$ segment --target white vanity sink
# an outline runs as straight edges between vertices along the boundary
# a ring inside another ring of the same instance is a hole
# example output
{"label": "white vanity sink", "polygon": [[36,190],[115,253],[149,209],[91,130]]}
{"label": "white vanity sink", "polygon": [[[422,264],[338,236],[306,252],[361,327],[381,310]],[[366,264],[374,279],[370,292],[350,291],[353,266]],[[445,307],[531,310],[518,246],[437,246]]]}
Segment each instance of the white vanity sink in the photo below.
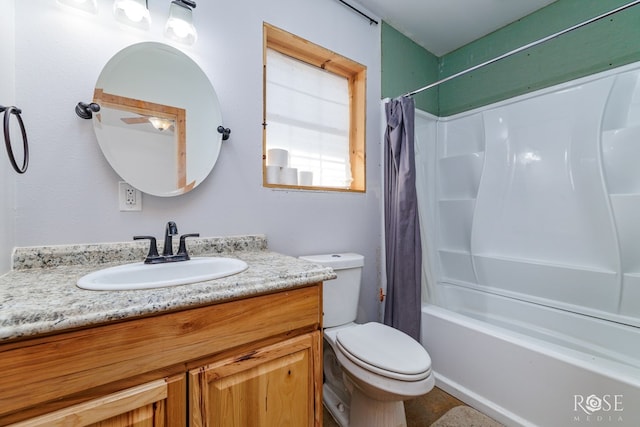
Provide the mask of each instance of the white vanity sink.
{"label": "white vanity sink", "polygon": [[102,269],[88,274],[80,278],[77,283],[78,287],[90,290],[126,290],[156,288],[187,284],[210,280],[236,274],[245,270],[249,266],[243,261],[235,258],[213,257],[194,257],[187,261],[172,262],[157,264],[134,263]]}

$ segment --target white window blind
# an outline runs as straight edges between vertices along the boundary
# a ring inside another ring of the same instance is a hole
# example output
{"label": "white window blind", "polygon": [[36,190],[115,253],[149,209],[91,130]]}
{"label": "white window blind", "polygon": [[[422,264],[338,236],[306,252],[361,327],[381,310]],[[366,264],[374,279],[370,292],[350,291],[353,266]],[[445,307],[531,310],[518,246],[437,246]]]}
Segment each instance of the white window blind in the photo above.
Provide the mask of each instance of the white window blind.
{"label": "white window blind", "polygon": [[280,53],[272,49],[267,49],[266,115],[267,125],[266,143],[267,149],[278,148],[289,150],[289,167],[313,172],[313,186],[348,188],[352,180],[350,163],[349,130],[350,123],[349,86],[346,78],[318,68]]}

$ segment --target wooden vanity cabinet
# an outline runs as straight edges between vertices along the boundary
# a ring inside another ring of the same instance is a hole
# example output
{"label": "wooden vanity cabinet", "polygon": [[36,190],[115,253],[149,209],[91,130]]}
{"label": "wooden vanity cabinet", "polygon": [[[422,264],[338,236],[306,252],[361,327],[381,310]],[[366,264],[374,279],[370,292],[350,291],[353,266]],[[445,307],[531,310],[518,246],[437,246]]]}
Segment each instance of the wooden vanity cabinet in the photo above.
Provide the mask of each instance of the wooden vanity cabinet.
{"label": "wooden vanity cabinet", "polygon": [[[84,426],[99,427],[159,427],[186,426],[186,414],[169,410],[174,402],[179,407],[184,407],[183,401],[183,395],[180,390],[184,390],[185,376],[179,376],[153,381],[113,393],[62,409],[10,425],[14,427]],[[169,389],[177,387],[175,391]]]}
{"label": "wooden vanity cabinet", "polygon": [[200,426],[322,426],[322,383],[321,282],[310,286],[228,302],[52,335],[0,344],[0,365],[3,371],[0,386],[0,425],[33,426],[167,427]]}
{"label": "wooden vanity cabinet", "polygon": [[194,426],[228,427],[237,426],[315,426],[316,388],[314,369],[320,362],[314,358],[320,353],[319,344],[320,332],[315,332],[261,348],[243,357],[230,357],[202,367],[189,372],[189,394],[190,418]]}

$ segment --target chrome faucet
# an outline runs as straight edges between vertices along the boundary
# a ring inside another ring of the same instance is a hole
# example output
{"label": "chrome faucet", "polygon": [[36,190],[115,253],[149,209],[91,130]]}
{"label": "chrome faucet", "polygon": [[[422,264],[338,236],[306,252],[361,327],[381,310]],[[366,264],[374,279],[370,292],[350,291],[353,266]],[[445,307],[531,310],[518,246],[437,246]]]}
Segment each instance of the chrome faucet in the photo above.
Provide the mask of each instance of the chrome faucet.
{"label": "chrome faucet", "polygon": [[174,256],[172,245],[172,237],[178,235],[178,231],[175,222],[169,221],[166,225],[165,231],[163,252],[162,255],[158,254],[156,238],[152,236],[134,236],[133,239],[138,240],[145,239],[150,240],[150,247],[149,252],[144,262],[147,264],[154,264],[189,260],[190,258],[186,248],[186,238],[191,237],[199,237],[199,233],[193,233],[180,236],[180,242],[178,251]]}

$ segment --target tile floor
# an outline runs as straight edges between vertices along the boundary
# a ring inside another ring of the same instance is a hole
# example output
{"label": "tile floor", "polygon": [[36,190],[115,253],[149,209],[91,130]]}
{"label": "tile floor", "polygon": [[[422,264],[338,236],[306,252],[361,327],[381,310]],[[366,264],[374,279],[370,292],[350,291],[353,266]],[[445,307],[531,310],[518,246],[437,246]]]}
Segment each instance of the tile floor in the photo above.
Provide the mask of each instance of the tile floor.
{"label": "tile floor", "polygon": [[[429,393],[419,398],[411,400],[405,402],[405,409],[407,420],[407,427],[425,427],[429,426],[448,411],[455,406],[464,405],[463,402],[436,387],[434,387]],[[324,408],[323,419],[323,427],[339,427],[327,410]]]}

